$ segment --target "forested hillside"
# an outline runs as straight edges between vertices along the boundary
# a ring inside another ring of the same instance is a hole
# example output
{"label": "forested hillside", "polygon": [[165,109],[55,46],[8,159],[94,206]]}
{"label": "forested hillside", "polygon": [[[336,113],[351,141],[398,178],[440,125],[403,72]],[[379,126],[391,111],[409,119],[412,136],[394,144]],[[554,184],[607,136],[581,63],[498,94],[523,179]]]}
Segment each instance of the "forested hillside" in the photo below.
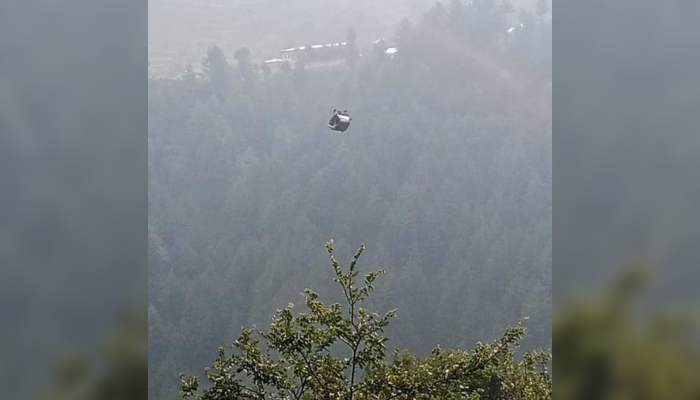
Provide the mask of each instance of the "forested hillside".
{"label": "forested hillside", "polygon": [[[350,68],[339,70],[311,70],[299,65],[288,71],[270,72],[253,64],[246,49],[227,60],[219,48],[211,47],[204,60],[204,75],[187,72],[182,79],[149,81],[149,399],[175,398],[179,372],[196,373],[213,361],[217,349],[239,335],[241,326],[269,324],[269,316],[290,301],[300,301],[304,287],[312,287],[331,300],[338,294],[325,292],[334,272],[328,268],[323,244],[333,237],[340,258],[347,258],[358,243],[368,244],[363,265],[388,271],[372,303],[382,309],[398,308],[397,316],[388,328],[389,347],[405,348],[424,355],[435,346],[471,348],[477,340],[489,341],[522,318],[529,316],[523,348],[551,347],[551,27],[545,6],[518,14],[522,26],[508,34],[508,8],[489,0],[477,0],[468,6],[456,1],[431,8],[419,22],[404,21],[397,27],[395,43],[400,51],[391,59],[379,48],[359,58],[349,53]],[[354,120],[345,133],[330,131],[325,125],[334,108],[347,109]]]}

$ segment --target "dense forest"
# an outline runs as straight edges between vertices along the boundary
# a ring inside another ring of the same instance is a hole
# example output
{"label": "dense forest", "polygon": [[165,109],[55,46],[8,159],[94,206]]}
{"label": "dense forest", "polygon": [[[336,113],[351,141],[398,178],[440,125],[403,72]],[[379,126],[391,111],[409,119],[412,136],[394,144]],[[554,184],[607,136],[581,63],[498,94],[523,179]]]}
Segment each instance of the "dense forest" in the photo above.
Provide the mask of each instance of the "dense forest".
{"label": "dense forest", "polygon": [[[528,332],[520,346],[526,350],[551,347],[552,152],[551,147],[551,12],[543,0],[535,9],[518,11],[504,2],[476,0],[468,4],[455,0],[448,5],[436,4],[418,21],[403,20],[390,41],[365,46],[361,31],[349,30],[346,69],[308,69],[303,62],[276,72],[252,63],[250,51],[242,47],[231,60],[213,45],[202,60],[203,74],[197,74],[189,66],[181,78],[149,80],[148,162],[149,178],[149,399],[175,398],[180,372],[198,373],[216,357],[216,349],[236,339],[242,326],[266,326],[273,312],[291,301],[302,303],[304,289],[311,286],[333,302],[341,300],[328,284],[334,275],[327,265],[323,244],[333,237],[340,258],[347,258],[358,243],[367,243],[364,266],[387,270],[370,304],[381,309],[399,309],[387,331],[390,348],[402,348],[424,357],[438,344],[444,348],[472,348],[477,341],[489,342],[526,316]],[[350,128],[341,134],[325,127],[333,108],[347,109],[353,118]],[[389,44],[399,49],[394,57],[387,57],[384,50]]]}

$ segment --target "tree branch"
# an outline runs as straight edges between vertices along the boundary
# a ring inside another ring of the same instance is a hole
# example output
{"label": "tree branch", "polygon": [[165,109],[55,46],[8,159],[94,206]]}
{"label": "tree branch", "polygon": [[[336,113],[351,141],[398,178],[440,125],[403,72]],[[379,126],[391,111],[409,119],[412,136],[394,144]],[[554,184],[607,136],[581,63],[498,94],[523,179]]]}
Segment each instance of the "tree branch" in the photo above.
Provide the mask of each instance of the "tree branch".
{"label": "tree branch", "polygon": [[330,399],[330,393],[329,393],[327,388],[322,382],[314,369],[304,353],[300,353],[300,354],[313,378],[315,379],[321,389],[325,391],[326,395],[326,397]]}

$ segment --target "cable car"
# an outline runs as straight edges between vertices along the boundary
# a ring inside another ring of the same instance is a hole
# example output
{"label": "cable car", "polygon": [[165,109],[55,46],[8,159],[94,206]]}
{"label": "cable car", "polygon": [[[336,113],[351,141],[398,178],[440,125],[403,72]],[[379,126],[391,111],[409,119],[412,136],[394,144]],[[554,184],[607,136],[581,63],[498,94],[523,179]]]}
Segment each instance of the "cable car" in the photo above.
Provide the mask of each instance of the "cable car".
{"label": "cable car", "polygon": [[343,132],[347,129],[350,123],[351,119],[347,113],[347,110],[341,112],[334,109],[333,115],[329,121],[328,126],[331,130]]}

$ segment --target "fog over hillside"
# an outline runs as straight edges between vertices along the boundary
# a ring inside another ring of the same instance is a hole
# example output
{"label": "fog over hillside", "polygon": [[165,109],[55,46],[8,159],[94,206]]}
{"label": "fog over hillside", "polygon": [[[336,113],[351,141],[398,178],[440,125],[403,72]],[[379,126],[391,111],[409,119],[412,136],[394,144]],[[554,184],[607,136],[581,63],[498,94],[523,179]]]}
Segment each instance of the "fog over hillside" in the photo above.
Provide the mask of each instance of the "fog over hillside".
{"label": "fog over hillside", "polygon": [[[303,290],[310,287],[330,302],[341,301],[323,245],[333,238],[339,260],[346,261],[361,242],[367,246],[358,271],[387,270],[367,308],[376,313],[398,308],[397,316],[386,329],[388,349],[404,349],[424,358],[436,347],[472,350],[478,341],[489,342],[522,319],[527,321],[527,335],[518,343],[522,351],[551,348],[552,199],[551,10],[548,0],[528,11],[498,0],[450,1],[446,4],[422,2],[363,2],[350,6],[350,2],[322,2],[152,3],[152,19],[167,23],[172,33],[150,26],[163,47],[151,46],[151,53],[173,46],[173,58],[151,59],[153,68],[171,63],[174,67],[160,75],[151,71],[148,102],[149,222],[149,398],[156,400],[176,397],[180,372],[198,374],[215,359],[217,349],[233,342],[243,326],[265,327],[277,309],[293,301],[303,309]],[[333,109],[348,110],[351,122],[346,132],[328,129]]]}
{"label": "fog over hillside", "polygon": [[[248,47],[257,61],[277,56],[280,50],[288,47],[344,40],[347,29],[352,26],[359,34],[358,44],[362,46],[370,44],[375,39],[393,35],[396,26],[405,17],[415,22],[424,11],[437,3],[433,0],[268,0],[149,0],[149,38],[149,70],[152,74],[167,75],[179,74],[185,64],[190,63],[197,67],[206,48],[217,43],[230,57],[238,47]],[[514,18],[520,8],[533,9],[537,0],[511,0],[515,11]],[[449,4],[448,0],[443,2],[445,6]]]}

